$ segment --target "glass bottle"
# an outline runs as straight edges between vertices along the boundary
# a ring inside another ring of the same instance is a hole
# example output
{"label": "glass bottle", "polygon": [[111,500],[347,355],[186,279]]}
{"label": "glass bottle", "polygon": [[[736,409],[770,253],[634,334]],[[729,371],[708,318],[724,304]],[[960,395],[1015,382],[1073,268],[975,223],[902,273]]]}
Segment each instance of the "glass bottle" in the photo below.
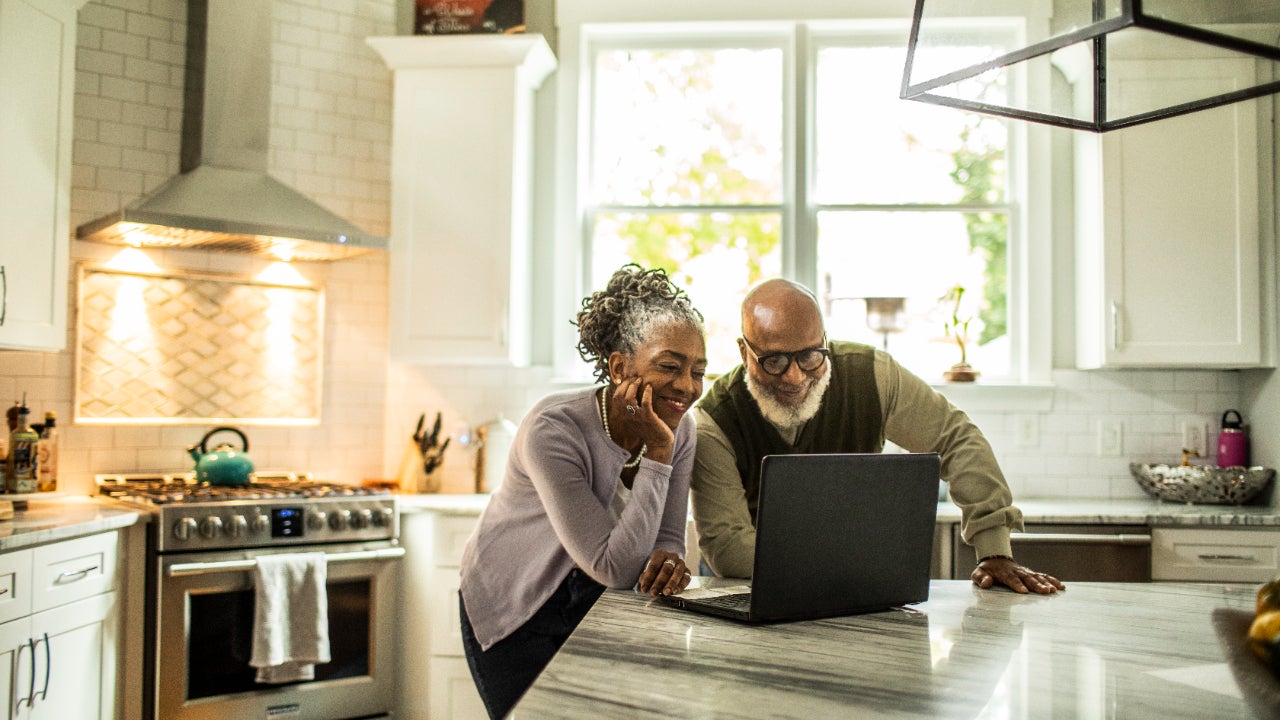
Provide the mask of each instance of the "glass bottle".
{"label": "glass bottle", "polygon": [[29,411],[25,404],[18,408],[16,427],[10,435],[6,488],[9,493],[32,493],[36,491],[37,481],[37,446],[39,437],[29,425]]}
{"label": "glass bottle", "polygon": [[58,442],[56,426],[56,411],[46,411],[44,424],[39,436],[37,447],[37,492],[54,492],[57,488],[57,450]]}

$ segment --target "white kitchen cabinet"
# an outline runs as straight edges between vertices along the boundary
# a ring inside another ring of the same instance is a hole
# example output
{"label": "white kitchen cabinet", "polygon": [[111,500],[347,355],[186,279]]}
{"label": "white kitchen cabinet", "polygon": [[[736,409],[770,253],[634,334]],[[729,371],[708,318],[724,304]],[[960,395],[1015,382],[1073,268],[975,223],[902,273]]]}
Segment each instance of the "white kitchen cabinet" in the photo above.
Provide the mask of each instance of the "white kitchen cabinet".
{"label": "white kitchen cabinet", "polygon": [[10,617],[24,602],[30,612],[0,625],[0,698],[6,705],[0,717],[60,720],[68,718],[107,720],[116,717],[118,633],[117,576],[118,534],[111,532],[15,551],[0,556],[0,587],[10,588],[16,600],[0,617]]}
{"label": "white kitchen cabinet", "polygon": [[1280,530],[1273,528],[1153,528],[1152,533],[1152,579],[1159,581],[1193,581],[1250,583],[1268,581],[1280,575]]}
{"label": "white kitchen cabinet", "polygon": [[529,364],[533,108],[534,92],[556,65],[554,57],[540,34],[487,36],[379,37],[367,39],[394,72],[394,113],[392,133],[390,327],[392,356],[406,362],[450,364]]}
{"label": "white kitchen cabinet", "polygon": [[[1218,368],[1258,367],[1272,361],[1265,344],[1259,218],[1272,205],[1259,191],[1260,166],[1270,168],[1272,155],[1269,134],[1270,98],[1227,105],[1103,134],[1075,133],[1077,364],[1083,368],[1193,367]],[[1255,71],[1252,62],[1235,59],[1195,59],[1148,63],[1143,82],[1131,92],[1161,92],[1196,83],[1218,83],[1224,75],[1243,84]]]}
{"label": "white kitchen cabinet", "polygon": [[0,105],[0,217],[4,217],[4,232],[0,234],[0,348],[60,351],[66,344],[67,280],[70,227],[70,186],[77,10],[88,0],[0,0],[0,98],[5,99]]}
{"label": "white kitchen cabinet", "polygon": [[461,641],[458,592],[462,551],[478,520],[477,513],[452,513],[432,511],[402,513],[401,519],[401,541],[406,550],[401,600],[401,661],[398,668],[400,693],[398,717],[450,720],[485,719],[487,714],[470,675]]}

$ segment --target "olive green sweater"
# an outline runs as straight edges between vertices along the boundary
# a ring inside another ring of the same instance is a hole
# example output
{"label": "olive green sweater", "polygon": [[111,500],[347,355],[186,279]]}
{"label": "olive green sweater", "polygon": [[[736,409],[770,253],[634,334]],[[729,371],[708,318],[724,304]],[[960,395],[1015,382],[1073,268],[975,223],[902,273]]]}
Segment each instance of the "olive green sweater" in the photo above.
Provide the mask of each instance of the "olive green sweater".
{"label": "olive green sweater", "polygon": [[[789,452],[878,451],[886,440],[909,452],[937,452],[941,457],[941,478],[948,482],[951,500],[962,510],[961,536],[974,547],[979,557],[1010,553],[1009,532],[1022,529],[1022,520],[988,442],[969,417],[932,388],[879,350],[847,343],[833,343],[832,379],[817,418],[788,434],[769,424],[751,399],[740,367],[718,379],[694,411],[698,438],[691,484],[692,507],[703,558],[719,576],[751,577],[754,554],[754,491],[760,460],[778,442]],[[869,373],[863,362],[847,360],[846,354],[870,359]],[[832,431],[833,427],[849,430],[850,436]],[[868,426],[868,412],[879,420]]]}

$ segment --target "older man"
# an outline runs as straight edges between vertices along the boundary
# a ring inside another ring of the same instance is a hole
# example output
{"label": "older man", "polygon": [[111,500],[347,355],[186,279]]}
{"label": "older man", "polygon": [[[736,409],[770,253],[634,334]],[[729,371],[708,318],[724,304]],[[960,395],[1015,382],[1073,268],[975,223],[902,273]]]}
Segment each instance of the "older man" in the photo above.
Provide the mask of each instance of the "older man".
{"label": "older man", "polygon": [[722,576],[751,577],[753,565],[760,465],[764,455],[794,453],[880,452],[886,439],[911,452],[935,452],[940,455],[942,479],[949,482],[951,499],[962,509],[962,535],[981,559],[970,577],[982,589],[1000,583],[1018,592],[1052,593],[1064,587],[1056,578],[1020,565],[1011,557],[1010,530],[1022,529],[1022,519],[987,441],[966,415],[884,353],[863,344],[827,341],[819,304],[809,289],[789,281],[773,278],[751,289],[742,305],[742,336],[738,341],[742,364],[716,381],[694,410],[698,440],[690,488],[701,553],[713,571]]}

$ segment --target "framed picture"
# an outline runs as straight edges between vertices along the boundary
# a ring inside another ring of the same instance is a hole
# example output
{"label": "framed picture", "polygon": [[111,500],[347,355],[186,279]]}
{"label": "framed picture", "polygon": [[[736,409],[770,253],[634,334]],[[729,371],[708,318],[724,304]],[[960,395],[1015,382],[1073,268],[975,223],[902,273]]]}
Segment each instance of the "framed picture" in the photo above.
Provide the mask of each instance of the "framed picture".
{"label": "framed picture", "polygon": [[414,34],[431,35],[489,33],[515,33],[524,31],[524,0],[415,0]]}

